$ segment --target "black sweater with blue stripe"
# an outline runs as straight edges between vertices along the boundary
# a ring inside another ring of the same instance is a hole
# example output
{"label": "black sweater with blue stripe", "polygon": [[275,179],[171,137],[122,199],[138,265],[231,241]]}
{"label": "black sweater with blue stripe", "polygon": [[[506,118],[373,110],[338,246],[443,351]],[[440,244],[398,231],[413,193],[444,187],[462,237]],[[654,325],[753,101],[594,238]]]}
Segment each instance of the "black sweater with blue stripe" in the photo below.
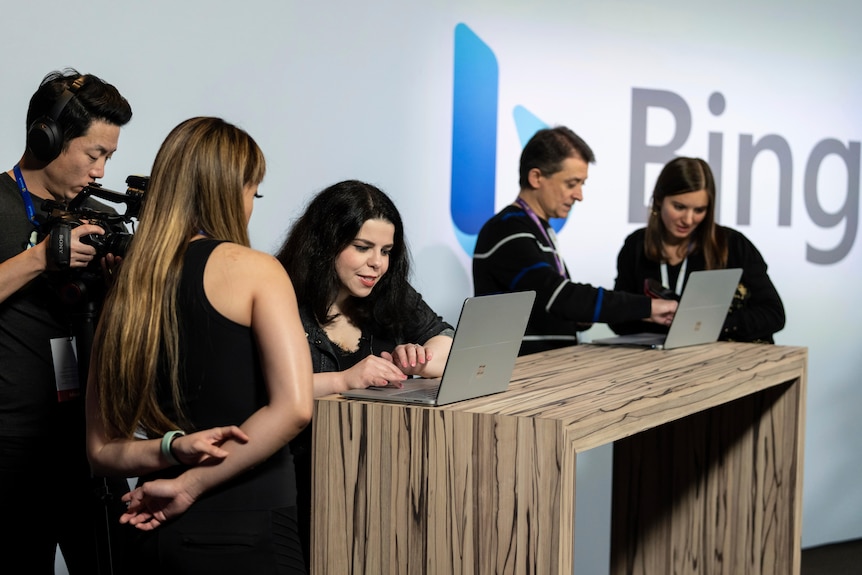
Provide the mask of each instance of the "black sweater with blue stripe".
{"label": "black sweater with blue stripe", "polygon": [[[508,206],[485,223],[478,236],[472,262],[474,290],[475,295],[532,290],[536,290],[536,298],[520,351],[521,355],[577,344],[577,331],[587,329],[591,323],[614,323],[649,318],[651,306],[649,296],[607,290],[561,276],[556,265],[554,248],[541,232],[537,226],[519,206]],[[548,236],[553,237],[553,230],[547,221],[541,220]]]}

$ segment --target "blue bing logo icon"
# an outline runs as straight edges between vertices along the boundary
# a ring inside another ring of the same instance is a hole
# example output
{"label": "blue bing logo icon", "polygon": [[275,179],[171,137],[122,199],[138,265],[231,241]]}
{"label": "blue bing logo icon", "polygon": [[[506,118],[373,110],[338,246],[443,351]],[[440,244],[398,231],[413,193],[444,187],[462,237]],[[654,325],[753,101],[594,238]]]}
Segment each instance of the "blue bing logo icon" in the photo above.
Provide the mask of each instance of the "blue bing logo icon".
{"label": "blue bing logo icon", "polygon": [[[462,23],[455,27],[453,82],[453,102],[450,210],[455,232],[461,246],[469,256],[473,255],[477,236],[482,226],[495,212],[499,70],[496,57],[488,45],[466,25]],[[523,106],[514,107],[513,117],[522,148],[536,131],[548,126]],[[557,232],[561,229],[565,220],[553,220],[551,224]]]}

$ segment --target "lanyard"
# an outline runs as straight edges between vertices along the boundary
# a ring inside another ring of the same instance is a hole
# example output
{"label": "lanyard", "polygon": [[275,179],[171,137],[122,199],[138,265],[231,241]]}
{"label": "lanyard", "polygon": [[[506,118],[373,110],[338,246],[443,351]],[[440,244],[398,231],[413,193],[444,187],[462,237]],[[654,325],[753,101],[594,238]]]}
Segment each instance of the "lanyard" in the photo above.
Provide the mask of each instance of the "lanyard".
{"label": "lanyard", "polygon": [[35,209],[30,194],[23,177],[22,173],[18,164],[16,164],[13,169],[21,196],[25,206],[25,210],[29,221],[38,229],[41,226],[35,216]]}
{"label": "lanyard", "polygon": [[23,175],[18,164],[16,164],[13,169],[18,187],[24,204],[26,215],[35,228],[28,241],[28,248],[35,246],[38,236],[38,231],[40,227],[40,223],[36,217],[35,210],[30,193],[24,180]]}
{"label": "lanyard", "polygon": [[[682,262],[676,284],[675,290],[674,290],[677,295],[681,295],[687,266],[687,256]],[[661,277],[662,287],[669,288],[668,268],[667,263],[663,261],[660,266],[661,270]]]}
{"label": "lanyard", "polygon": [[542,234],[551,246],[556,265],[559,273],[563,278],[567,277],[565,268],[559,255],[557,249],[556,241],[549,236],[544,225],[542,223],[537,215],[522,198],[518,197],[516,202],[538,226]]}

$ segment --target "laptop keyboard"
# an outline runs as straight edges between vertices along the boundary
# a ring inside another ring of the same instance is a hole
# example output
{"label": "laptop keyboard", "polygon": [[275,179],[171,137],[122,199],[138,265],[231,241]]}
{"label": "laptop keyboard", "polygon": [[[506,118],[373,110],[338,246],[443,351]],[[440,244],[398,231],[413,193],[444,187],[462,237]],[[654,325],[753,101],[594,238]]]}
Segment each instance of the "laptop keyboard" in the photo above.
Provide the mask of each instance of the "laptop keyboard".
{"label": "laptop keyboard", "polygon": [[423,399],[435,399],[438,393],[439,387],[435,387],[433,388],[428,388],[416,389],[410,390],[398,395],[406,395],[412,397]]}

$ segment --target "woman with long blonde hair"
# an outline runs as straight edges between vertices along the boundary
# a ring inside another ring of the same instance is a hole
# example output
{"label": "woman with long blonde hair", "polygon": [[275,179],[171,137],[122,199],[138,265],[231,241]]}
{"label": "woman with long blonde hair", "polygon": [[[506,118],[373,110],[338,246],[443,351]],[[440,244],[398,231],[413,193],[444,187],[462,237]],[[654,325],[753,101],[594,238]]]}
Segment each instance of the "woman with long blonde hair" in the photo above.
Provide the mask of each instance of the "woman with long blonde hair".
{"label": "woman with long blonde hair", "polygon": [[312,409],[312,368],[291,280],[274,257],[250,248],[247,227],[265,168],[264,156],[254,140],[244,131],[218,118],[198,117],[182,122],[166,138],[155,159],[136,234],[105,304],[95,338],[87,396],[88,454],[95,473],[139,478],[137,487],[123,499],[130,505],[122,521],[135,529],[129,554],[132,571],[151,573],[274,573],[305,571],[295,529],[295,496],[286,444],[310,421]]}

